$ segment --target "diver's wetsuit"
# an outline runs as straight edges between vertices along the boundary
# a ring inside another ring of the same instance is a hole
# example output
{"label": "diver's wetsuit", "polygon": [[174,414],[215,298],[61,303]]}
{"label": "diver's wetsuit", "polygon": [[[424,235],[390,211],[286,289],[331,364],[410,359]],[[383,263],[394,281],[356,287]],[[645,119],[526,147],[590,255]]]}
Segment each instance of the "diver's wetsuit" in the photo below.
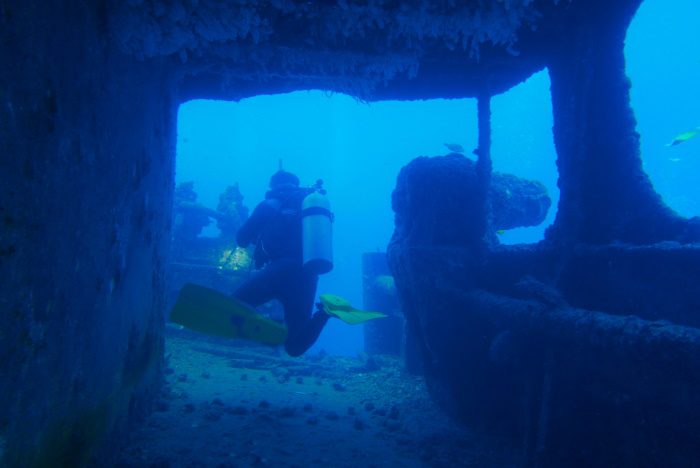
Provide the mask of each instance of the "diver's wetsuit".
{"label": "diver's wetsuit", "polygon": [[288,335],[284,347],[290,356],[299,356],[313,345],[329,318],[327,314],[319,312],[312,314],[318,279],[317,275],[304,269],[302,260],[301,203],[308,191],[292,185],[285,185],[266,193],[266,200],[260,203],[240,229],[237,235],[238,246],[245,247],[257,241],[255,257],[256,266],[265,265],[263,269],[257,272],[234,292],[233,296],[255,307],[274,299],[279,300],[283,305]]}

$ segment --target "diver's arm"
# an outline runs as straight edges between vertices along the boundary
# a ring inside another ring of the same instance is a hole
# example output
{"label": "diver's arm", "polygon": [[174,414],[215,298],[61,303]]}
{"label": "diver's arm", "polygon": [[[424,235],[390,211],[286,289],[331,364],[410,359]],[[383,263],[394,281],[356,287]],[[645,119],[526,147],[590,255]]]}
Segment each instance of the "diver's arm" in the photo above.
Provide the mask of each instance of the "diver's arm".
{"label": "diver's arm", "polygon": [[257,205],[250,217],[242,224],[237,233],[236,238],[237,245],[241,247],[246,247],[257,240],[268,221],[274,209],[266,200]]}

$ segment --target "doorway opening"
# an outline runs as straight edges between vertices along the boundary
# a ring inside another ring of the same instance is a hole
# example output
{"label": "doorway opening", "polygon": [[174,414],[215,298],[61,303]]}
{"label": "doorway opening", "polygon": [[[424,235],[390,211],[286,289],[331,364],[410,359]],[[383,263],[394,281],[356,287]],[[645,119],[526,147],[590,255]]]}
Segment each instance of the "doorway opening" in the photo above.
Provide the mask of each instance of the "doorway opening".
{"label": "doorway opening", "polygon": [[[447,100],[360,102],[350,96],[319,91],[301,91],[287,94],[258,96],[236,102],[196,100],[182,103],[178,115],[176,184],[191,182],[198,204],[215,210],[219,204],[221,196],[234,188],[242,196],[241,205],[250,212],[264,197],[270,176],[276,171],[281,160],[285,170],[295,173],[306,187],[322,179],[335,216],[333,228],[334,270],[320,278],[318,292],[337,294],[360,306],[363,302],[362,255],[368,252],[384,252],[393,232],[392,192],[400,169],[415,157],[444,155],[451,152],[446,145],[459,144],[469,158],[477,143],[476,99]],[[551,133],[551,107],[540,103],[538,93],[548,94],[544,76],[538,74],[519,89],[494,98],[493,149],[495,170],[542,180],[552,194],[557,189]],[[312,350],[324,350],[332,354],[354,355],[363,350],[362,329],[331,321]],[[512,242],[534,242],[541,238],[544,230],[543,226],[502,236]],[[213,218],[198,236],[215,237],[220,235]],[[521,102],[516,115],[508,117],[515,102]],[[549,158],[549,168],[538,167]],[[531,131],[546,134],[533,137]],[[527,98],[538,102],[528,105]],[[532,118],[541,111],[542,118]]]}

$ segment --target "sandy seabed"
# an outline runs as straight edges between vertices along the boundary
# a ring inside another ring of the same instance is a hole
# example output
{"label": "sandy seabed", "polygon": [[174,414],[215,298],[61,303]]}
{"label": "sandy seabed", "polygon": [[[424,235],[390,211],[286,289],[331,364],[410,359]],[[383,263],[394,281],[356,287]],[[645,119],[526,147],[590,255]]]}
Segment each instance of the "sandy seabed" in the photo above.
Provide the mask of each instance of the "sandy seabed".
{"label": "sandy seabed", "polygon": [[118,467],[172,467],[446,467],[463,466],[496,467],[518,466],[517,458],[512,449],[496,438],[479,435],[452,421],[434,405],[428,395],[422,378],[405,372],[399,357],[381,356],[336,357],[320,354],[291,359],[277,349],[206,338],[169,324],[166,335],[166,383],[152,415],[130,434],[130,441],[121,453]]}

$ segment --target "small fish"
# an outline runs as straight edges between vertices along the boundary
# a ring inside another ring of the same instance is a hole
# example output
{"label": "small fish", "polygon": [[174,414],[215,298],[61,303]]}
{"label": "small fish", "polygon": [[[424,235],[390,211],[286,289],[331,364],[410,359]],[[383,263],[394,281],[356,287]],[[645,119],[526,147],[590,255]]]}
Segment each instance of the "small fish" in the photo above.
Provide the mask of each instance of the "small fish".
{"label": "small fish", "polygon": [[445,147],[452,152],[457,153],[461,153],[462,155],[465,151],[464,149],[461,145],[454,143],[444,143]]}
{"label": "small fish", "polygon": [[496,232],[497,235],[501,235],[505,234],[506,230],[502,229],[498,230]]}
{"label": "small fish", "polygon": [[675,137],[673,141],[665,145],[668,147],[677,145],[683,143],[700,134],[700,127],[697,127],[693,130],[688,131],[680,134]]}
{"label": "small fish", "polygon": [[669,161],[675,163],[679,162],[682,160],[679,158],[669,158]]}

